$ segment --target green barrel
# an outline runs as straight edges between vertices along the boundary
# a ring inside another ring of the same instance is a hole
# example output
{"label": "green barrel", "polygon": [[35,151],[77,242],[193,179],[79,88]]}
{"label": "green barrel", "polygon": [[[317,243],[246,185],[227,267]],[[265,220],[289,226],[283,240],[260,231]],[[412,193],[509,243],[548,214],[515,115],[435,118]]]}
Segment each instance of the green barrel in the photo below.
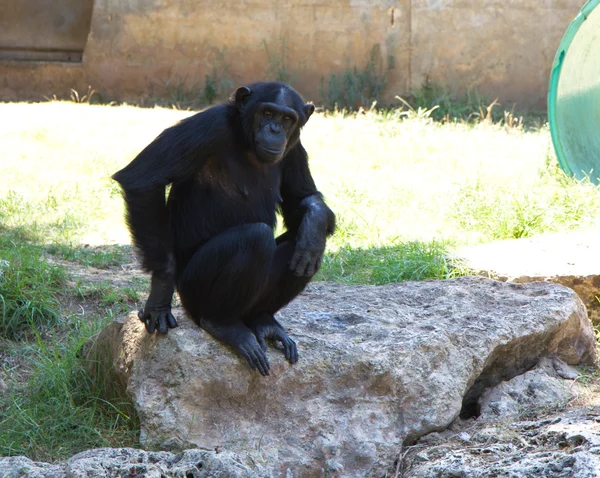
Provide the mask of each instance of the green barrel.
{"label": "green barrel", "polygon": [[548,94],[548,112],[550,129],[556,155],[561,168],[567,173],[581,179],[587,178],[595,184],[600,184],[600,8],[596,8],[600,0],[589,0],[569,26],[560,44],[553,63]]}

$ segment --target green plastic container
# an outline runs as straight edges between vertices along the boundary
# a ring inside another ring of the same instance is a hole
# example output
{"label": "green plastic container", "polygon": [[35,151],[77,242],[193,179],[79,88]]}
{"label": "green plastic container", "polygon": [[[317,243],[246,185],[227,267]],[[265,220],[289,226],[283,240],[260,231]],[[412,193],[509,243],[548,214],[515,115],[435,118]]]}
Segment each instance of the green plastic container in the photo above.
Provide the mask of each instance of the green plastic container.
{"label": "green plastic container", "polygon": [[548,96],[548,112],[551,135],[559,164],[566,173],[581,179],[587,178],[595,184],[600,184],[600,8],[595,8],[600,4],[600,0],[589,0],[569,26],[560,44],[553,63]]}

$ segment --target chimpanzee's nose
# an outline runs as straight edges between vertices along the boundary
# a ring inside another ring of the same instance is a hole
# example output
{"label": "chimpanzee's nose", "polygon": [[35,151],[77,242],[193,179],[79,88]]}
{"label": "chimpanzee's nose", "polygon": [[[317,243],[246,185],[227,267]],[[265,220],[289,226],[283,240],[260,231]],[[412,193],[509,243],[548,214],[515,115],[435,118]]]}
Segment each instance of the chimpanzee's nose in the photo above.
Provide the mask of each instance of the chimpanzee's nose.
{"label": "chimpanzee's nose", "polygon": [[277,123],[270,123],[270,130],[271,132],[276,134],[280,132],[281,130],[281,126]]}

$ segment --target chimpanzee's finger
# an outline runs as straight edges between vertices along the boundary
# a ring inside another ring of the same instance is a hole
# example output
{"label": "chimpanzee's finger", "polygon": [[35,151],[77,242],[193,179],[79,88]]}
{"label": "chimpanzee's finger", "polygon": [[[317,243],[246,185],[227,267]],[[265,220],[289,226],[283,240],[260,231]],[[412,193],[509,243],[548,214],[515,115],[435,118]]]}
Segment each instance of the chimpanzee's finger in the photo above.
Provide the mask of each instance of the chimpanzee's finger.
{"label": "chimpanzee's finger", "polygon": [[303,256],[303,254],[297,247],[289,263],[289,269],[295,272],[297,269],[298,265],[301,260]]}
{"label": "chimpanzee's finger", "polygon": [[144,322],[145,324],[146,329],[148,333],[152,334],[155,332],[156,328],[156,320],[151,314],[146,317],[146,318]]}
{"label": "chimpanzee's finger", "polygon": [[167,313],[167,324],[169,328],[174,328],[178,327],[178,324],[175,318],[171,312],[169,310]]}
{"label": "chimpanzee's finger", "polygon": [[167,315],[162,312],[158,314],[158,324],[157,329],[160,334],[167,334],[168,332],[167,319]]}

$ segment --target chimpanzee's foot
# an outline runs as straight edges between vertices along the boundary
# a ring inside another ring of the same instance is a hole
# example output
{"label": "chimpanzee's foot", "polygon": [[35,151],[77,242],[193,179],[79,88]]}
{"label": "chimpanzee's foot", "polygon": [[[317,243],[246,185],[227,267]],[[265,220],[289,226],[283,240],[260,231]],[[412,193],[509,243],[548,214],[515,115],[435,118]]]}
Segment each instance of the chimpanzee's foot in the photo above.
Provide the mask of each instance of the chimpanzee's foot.
{"label": "chimpanzee's foot", "polygon": [[144,310],[138,312],[138,318],[144,323],[148,333],[153,334],[156,330],[162,334],[166,334],[169,328],[174,328],[178,326],[177,322],[171,312],[171,307],[150,307],[146,306]]}
{"label": "chimpanzee's foot", "polygon": [[253,332],[262,349],[266,351],[267,347],[265,339],[269,339],[282,342],[286,359],[293,364],[298,361],[298,353],[296,343],[287,334],[282,326],[275,319],[272,314],[267,313],[263,313],[248,320],[247,324]]}
{"label": "chimpanzee's foot", "polygon": [[270,364],[264,350],[260,345],[250,329],[242,324],[231,324],[223,326],[218,326],[206,319],[201,319],[200,326],[218,340],[232,347],[241,355],[246,359],[249,365],[253,370],[257,370],[264,376],[269,375]]}

